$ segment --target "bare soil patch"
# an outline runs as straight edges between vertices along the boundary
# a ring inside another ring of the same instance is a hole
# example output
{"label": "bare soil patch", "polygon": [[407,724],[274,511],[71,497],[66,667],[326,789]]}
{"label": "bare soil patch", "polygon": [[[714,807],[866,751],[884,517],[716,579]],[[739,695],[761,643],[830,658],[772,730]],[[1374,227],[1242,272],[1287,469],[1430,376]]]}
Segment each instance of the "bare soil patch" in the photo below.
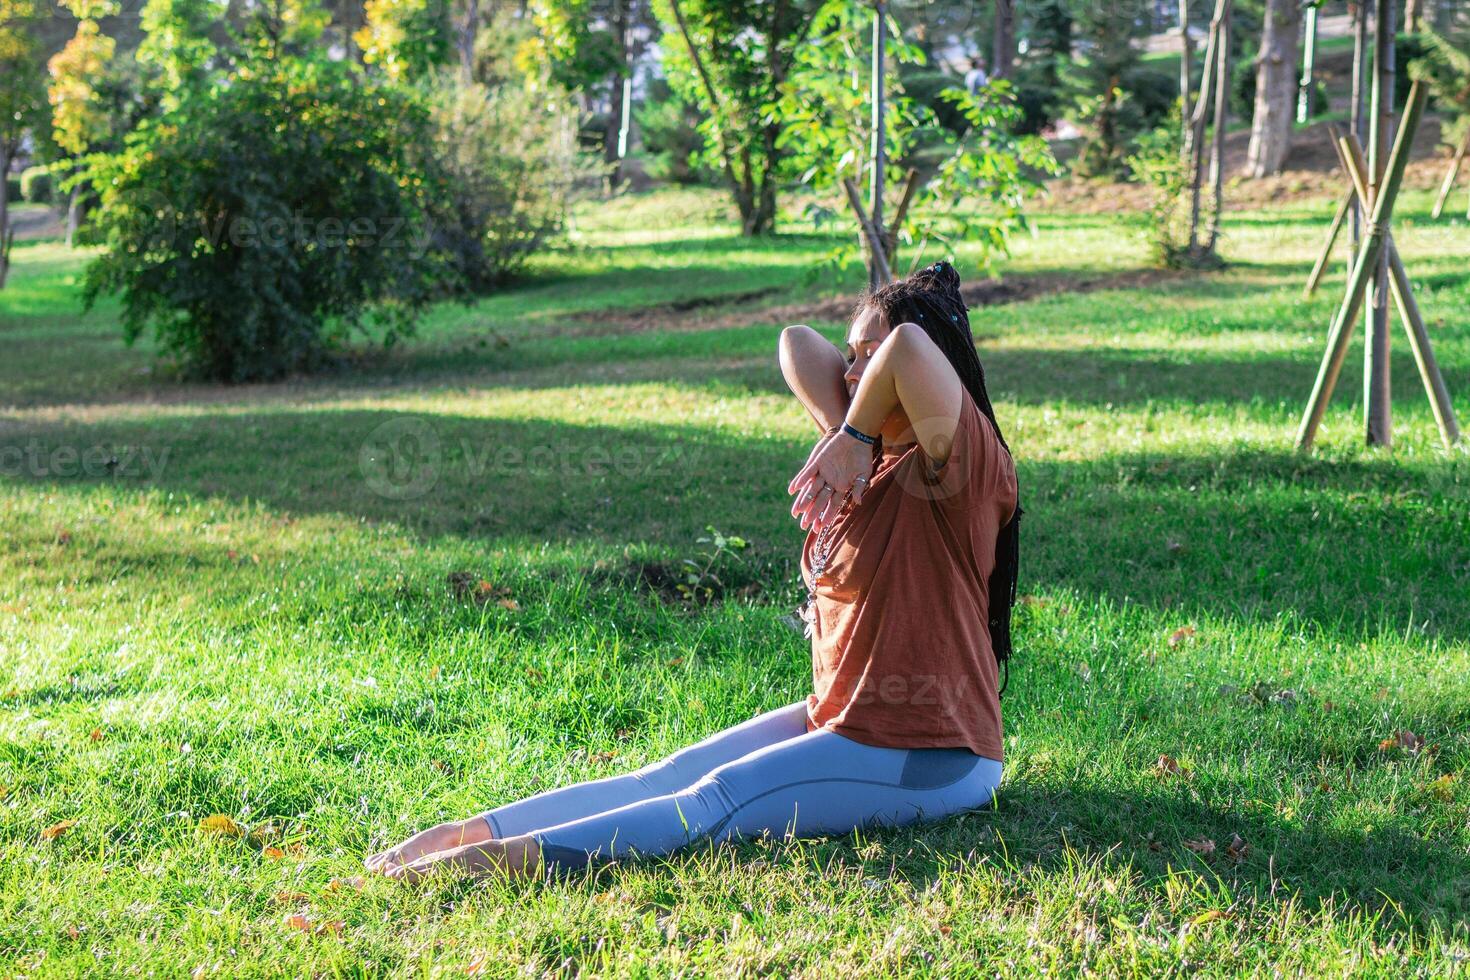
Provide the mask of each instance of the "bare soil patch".
{"label": "bare soil patch", "polygon": [[[589,311],[569,318],[563,325],[551,329],[549,335],[564,336],[616,335],[655,330],[665,332],[694,332],[736,328],[754,323],[787,324],[848,322],[861,297],[855,293],[766,307],[752,302],[748,293],[726,297],[711,298],[699,304],[667,304],[616,311]],[[1086,275],[1055,273],[1022,274],[970,283],[961,290],[970,309],[1021,302],[1056,293],[1134,288],[1185,277],[1188,273],[1139,267],[1117,273]]]}
{"label": "bare soil patch", "polygon": [[[1331,142],[1328,123],[1315,123],[1296,133],[1283,173],[1259,179],[1249,179],[1244,176],[1250,138],[1248,128],[1229,133],[1225,146],[1226,200],[1227,208],[1261,208],[1338,196],[1346,190],[1347,178],[1341,171]],[[1067,178],[1048,183],[1045,209],[1074,213],[1109,213],[1117,211],[1141,211],[1149,205],[1153,190],[1143,184]],[[1440,141],[1441,120],[1429,117],[1422,122],[1413,146],[1405,176],[1404,189],[1427,190],[1437,188],[1446,171],[1451,150]]]}

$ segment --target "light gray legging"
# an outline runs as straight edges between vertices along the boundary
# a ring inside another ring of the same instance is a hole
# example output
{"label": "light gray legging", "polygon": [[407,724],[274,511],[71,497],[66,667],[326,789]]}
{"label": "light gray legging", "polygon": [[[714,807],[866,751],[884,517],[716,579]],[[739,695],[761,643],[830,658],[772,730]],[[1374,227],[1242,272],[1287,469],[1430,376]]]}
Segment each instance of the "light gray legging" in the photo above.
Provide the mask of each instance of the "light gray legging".
{"label": "light gray legging", "polygon": [[631,854],[662,855],[706,838],[721,840],[766,833],[795,835],[840,834],[868,825],[896,826],[990,805],[1001,778],[1002,764],[962,748],[899,749],[868,746],[830,731],[806,732],[806,702],[799,702],[755,717],[634,772],[547,791],[482,814],[497,839],[530,834],[540,846],[548,871],[576,869],[595,859],[615,859]]}

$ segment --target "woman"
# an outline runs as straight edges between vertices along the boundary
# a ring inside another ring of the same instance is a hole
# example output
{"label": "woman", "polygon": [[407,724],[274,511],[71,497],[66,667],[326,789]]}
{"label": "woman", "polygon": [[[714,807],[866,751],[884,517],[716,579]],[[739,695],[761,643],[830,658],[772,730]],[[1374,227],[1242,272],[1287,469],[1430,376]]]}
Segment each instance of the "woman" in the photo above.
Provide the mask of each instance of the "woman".
{"label": "woman", "polygon": [[797,495],[792,513],[808,531],[800,562],[809,600],[802,611],[812,643],[814,692],[804,700],[756,717],[632,773],[553,790],[420,833],[367,861],[368,868],[406,880],[443,868],[521,874],[582,867],[594,860],[666,853],[696,841],[772,833],[839,834],[867,825],[900,825],[989,805],[1001,778],[1002,740],[996,665],[1008,655],[1010,611],[1015,595],[1019,506],[1014,465],[995,421],[954,268],[941,262],[864,298],[848,329],[846,358],[810,327],[789,327],[782,333],[779,358],[787,382],[824,433],[789,490]]}

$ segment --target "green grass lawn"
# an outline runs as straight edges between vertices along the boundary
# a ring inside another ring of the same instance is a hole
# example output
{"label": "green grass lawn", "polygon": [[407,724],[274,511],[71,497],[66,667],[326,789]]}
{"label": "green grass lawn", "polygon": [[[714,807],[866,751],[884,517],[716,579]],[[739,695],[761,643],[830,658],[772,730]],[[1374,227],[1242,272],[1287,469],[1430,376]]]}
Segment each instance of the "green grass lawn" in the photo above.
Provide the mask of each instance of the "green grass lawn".
{"label": "green grass lawn", "polygon": [[[627,770],[808,691],[809,653],[781,619],[796,602],[799,542],[783,489],[816,435],[780,379],[774,351],[784,307],[855,289],[857,277],[807,279],[836,238],[808,230],[754,243],[736,237],[719,196],[668,191],[580,211],[574,246],[538,260],[525,284],[477,304],[438,309],[413,341],[322,378],[237,389],[175,382],[146,346],[123,348],[115,306],[78,312],[79,256],[52,242],[17,244],[13,282],[0,299],[0,833],[0,975],[504,975],[525,973],[893,975],[1132,973],[1446,975],[1470,957],[1470,453],[1442,449],[1401,332],[1394,335],[1394,449],[1361,448],[1361,343],[1355,343],[1313,456],[1291,448],[1343,271],[1310,303],[1298,296],[1332,204],[1230,216],[1224,273],[1149,275],[1139,226],[1120,216],[1042,214],[1004,270],[1014,282],[1069,279],[1075,287],[971,313],[1026,505],[1017,658],[1005,700],[1007,764],[998,808],[918,829],[708,848],[548,884],[351,882],[364,855],[417,829],[561,783]],[[1462,421],[1470,423],[1470,232],[1463,221],[1430,224],[1428,191],[1405,195],[1397,232]],[[669,586],[709,526],[750,540],[739,557],[719,556],[720,600],[687,606]],[[385,473],[374,460],[397,437],[419,468]],[[247,836],[200,827],[227,814]],[[456,596],[450,575],[489,584]],[[812,323],[837,339],[846,325],[829,317]]]}

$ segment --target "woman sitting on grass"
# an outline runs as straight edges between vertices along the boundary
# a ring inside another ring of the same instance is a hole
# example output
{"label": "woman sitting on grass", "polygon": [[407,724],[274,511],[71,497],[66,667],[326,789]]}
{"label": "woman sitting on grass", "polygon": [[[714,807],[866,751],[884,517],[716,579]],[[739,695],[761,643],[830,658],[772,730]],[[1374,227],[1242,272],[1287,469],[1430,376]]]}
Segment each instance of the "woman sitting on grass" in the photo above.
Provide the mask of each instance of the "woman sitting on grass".
{"label": "woman sitting on grass", "polygon": [[788,490],[798,495],[792,513],[808,531],[800,563],[809,598],[803,612],[812,645],[814,692],[806,699],[753,718],[632,773],[555,789],[420,833],[366,861],[369,869],[413,880],[438,868],[519,874],[579,868],[592,861],[671,852],[694,842],[772,833],[841,834],[869,825],[895,826],[989,805],[1001,780],[1002,738],[996,665],[1010,654],[1009,617],[1015,594],[1019,506],[1014,463],[995,421],[954,268],[941,262],[864,298],[848,330],[847,357],[805,325],[786,328],[778,356],[788,384],[824,433]]}

